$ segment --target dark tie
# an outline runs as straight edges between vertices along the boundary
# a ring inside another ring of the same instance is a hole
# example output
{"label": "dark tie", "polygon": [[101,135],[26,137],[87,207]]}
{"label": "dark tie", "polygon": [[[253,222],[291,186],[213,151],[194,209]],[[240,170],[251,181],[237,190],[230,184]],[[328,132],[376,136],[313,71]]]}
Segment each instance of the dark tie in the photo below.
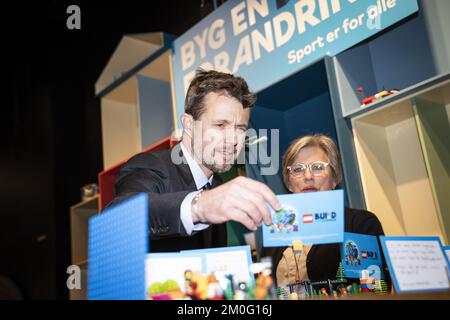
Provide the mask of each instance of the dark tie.
{"label": "dark tie", "polygon": [[208,182],[199,190],[203,190],[201,191],[205,190],[208,190],[212,188],[211,184]]}

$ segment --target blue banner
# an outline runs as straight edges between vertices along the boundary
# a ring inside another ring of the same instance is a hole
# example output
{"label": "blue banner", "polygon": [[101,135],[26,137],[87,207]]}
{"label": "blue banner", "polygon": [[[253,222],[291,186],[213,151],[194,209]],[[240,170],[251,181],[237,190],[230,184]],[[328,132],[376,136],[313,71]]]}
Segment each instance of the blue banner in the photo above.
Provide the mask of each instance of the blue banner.
{"label": "blue banner", "polygon": [[197,67],[210,68],[239,75],[245,78],[253,91],[257,92],[285,78],[327,55],[333,56],[392,25],[410,15],[418,10],[417,0],[269,0],[229,0],[173,42],[173,70],[177,118],[181,129],[180,117],[184,110],[184,96]]}
{"label": "blue banner", "polygon": [[335,190],[331,191],[326,191],[306,193],[301,193],[277,196],[283,208],[279,211],[275,212],[271,209],[272,220],[273,224],[270,226],[263,225],[263,246],[267,247],[288,246],[293,245],[294,240],[301,240],[303,244],[342,243],[344,238],[344,198],[342,190]]}

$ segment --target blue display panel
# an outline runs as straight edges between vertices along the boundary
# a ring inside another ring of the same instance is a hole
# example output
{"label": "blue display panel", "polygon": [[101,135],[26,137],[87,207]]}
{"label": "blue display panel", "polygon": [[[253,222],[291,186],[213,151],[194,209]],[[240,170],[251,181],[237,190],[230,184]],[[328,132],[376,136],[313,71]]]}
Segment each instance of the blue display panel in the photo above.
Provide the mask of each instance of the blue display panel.
{"label": "blue display panel", "polygon": [[140,194],[89,219],[88,260],[88,300],[132,300],[145,299],[145,260],[148,249],[148,195]]}

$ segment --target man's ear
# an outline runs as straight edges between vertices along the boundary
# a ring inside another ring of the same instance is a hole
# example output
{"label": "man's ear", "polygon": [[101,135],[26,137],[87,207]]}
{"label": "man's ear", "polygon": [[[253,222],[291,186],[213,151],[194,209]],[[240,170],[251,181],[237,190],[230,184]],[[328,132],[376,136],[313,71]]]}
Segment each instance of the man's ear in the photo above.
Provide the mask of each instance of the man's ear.
{"label": "man's ear", "polygon": [[181,117],[182,122],[183,126],[183,130],[188,136],[192,137],[192,132],[194,124],[193,117],[190,115],[186,113],[183,113]]}

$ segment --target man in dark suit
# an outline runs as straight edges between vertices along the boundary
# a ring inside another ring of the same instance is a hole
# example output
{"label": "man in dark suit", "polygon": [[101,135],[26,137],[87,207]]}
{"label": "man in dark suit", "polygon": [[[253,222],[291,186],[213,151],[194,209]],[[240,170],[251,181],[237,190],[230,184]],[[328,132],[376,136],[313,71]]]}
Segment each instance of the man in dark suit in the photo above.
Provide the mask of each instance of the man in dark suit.
{"label": "man in dark suit", "polygon": [[230,170],[243,146],[251,109],[255,103],[255,97],[249,90],[244,79],[220,72],[198,70],[188,89],[185,102],[185,112],[182,116],[183,130],[182,141],[170,151],[141,153],[133,157],[122,167],[115,184],[115,197],[109,206],[119,203],[141,192],[146,192],[149,197],[150,252],[163,252],[223,246],[227,245],[225,222],[232,220],[241,223],[251,230],[256,230],[262,223],[271,224],[270,213],[267,204],[279,211],[280,205],[275,195],[266,185],[245,177],[239,177],[223,184],[215,174]]}

